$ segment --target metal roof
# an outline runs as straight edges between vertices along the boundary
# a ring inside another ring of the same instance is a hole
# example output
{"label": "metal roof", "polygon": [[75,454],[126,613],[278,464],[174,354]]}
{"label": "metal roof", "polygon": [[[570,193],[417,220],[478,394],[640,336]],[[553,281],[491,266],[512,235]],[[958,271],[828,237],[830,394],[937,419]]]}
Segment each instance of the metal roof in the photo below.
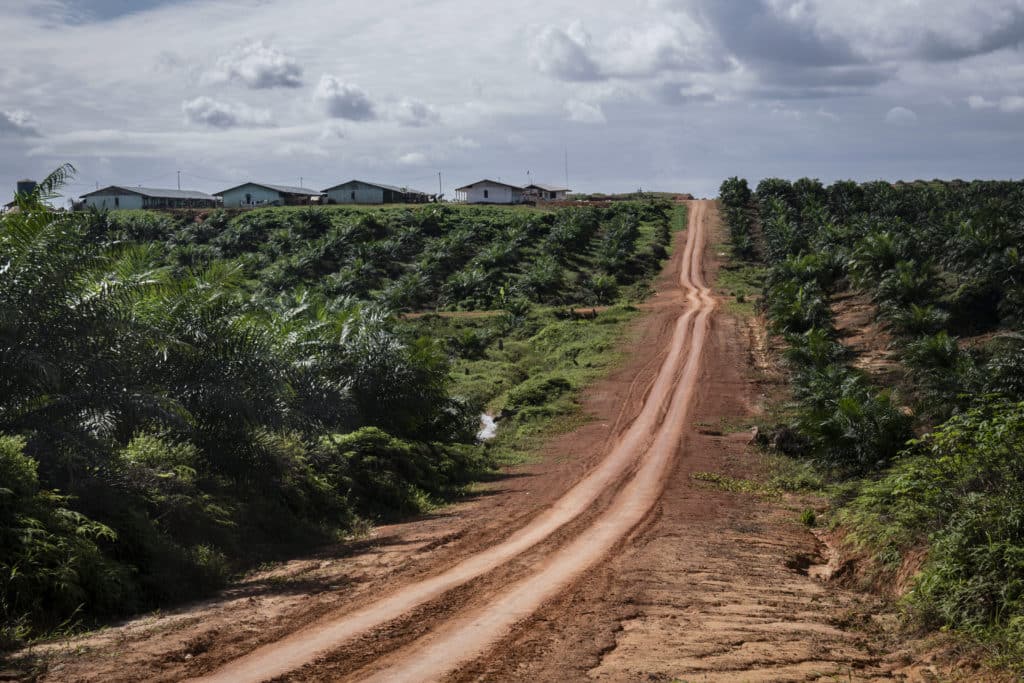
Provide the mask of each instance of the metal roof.
{"label": "metal roof", "polygon": [[427,195],[428,193],[408,188],[403,188],[385,184],[355,179],[347,181],[323,190],[324,193],[353,183],[359,183],[373,187],[400,193]]}
{"label": "metal roof", "polygon": [[221,196],[226,193],[246,186],[251,185],[268,189],[284,194],[293,194],[307,196],[317,196],[321,194],[320,192],[307,188],[269,184],[249,181],[216,193],[217,196]]}
{"label": "metal roof", "polygon": [[488,179],[483,179],[455,189],[456,191],[468,189],[476,185],[483,183],[489,183],[502,186],[509,187],[513,189],[521,190],[526,189],[520,186]]}
{"label": "metal roof", "polygon": [[113,185],[81,195],[83,197],[100,194],[110,194],[112,190],[128,194],[135,194],[150,198],[173,199],[182,199],[215,200],[214,196],[202,192],[185,190],[121,186]]}
{"label": "metal roof", "polygon": [[551,192],[568,192],[569,188],[558,186],[549,185],[538,183],[532,183],[528,185],[527,184],[526,188],[535,188]]}

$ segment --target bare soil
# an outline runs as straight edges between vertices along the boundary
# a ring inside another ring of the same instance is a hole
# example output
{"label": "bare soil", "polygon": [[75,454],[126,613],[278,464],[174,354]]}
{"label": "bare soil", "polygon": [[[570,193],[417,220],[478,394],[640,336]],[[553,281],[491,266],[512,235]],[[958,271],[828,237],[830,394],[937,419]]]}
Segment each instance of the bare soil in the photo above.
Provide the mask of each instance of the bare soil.
{"label": "bare soil", "polygon": [[736,478],[760,475],[762,464],[747,444],[750,425],[772,393],[763,383],[764,333],[754,322],[725,314],[706,285],[717,268],[709,236],[720,230],[713,202],[692,202],[689,224],[632,334],[628,363],[588,391],[582,403],[592,421],[547,445],[543,459],[485,485],[478,496],[421,519],[376,529],[367,538],[252,576],[211,601],[36,649],[49,665],[43,681],[221,680],[413,680],[636,681],[938,680],[956,668],[950,662],[932,662],[906,642],[880,600],[814,578],[830,560],[826,546],[797,520],[805,501],[720,490],[694,474],[717,473]]}
{"label": "bare soil", "polygon": [[850,291],[834,296],[831,303],[840,342],[854,354],[854,366],[864,371],[877,383],[884,386],[898,385],[906,379],[904,371],[893,348],[893,338],[891,333],[879,318],[877,305],[873,303],[867,294]]}

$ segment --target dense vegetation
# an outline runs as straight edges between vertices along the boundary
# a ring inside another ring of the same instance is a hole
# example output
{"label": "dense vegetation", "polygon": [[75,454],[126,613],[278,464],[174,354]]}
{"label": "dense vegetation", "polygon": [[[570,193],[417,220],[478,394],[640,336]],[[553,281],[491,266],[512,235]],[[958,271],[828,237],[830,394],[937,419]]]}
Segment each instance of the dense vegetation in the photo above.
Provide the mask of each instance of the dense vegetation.
{"label": "dense vegetation", "polygon": [[[762,260],[769,266],[761,305],[773,331],[785,339],[785,357],[792,370],[794,402],[791,423],[775,435],[775,444],[792,455],[811,459],[833,477],[855,483],[839,514],[857,548],[872,553],[882,571],[895,572],[917,551],[927,548],[927,555],[906,602],[928,627],[954,627],[997,645],[1005,660],[1024,671],[1024,333],[1024,182],[939,182],[904,184],[839,182],[827,187],[814,180],[763,180],[752,193],[744,180],[732,178],[722,183],[721,196],[735,251],[747,260]],[[869,297],[890,334],[903,371],[893,379],[857,370],[834,325],[834,296],[850,289]]]}
{"label": "dense vegetation", "polygon": [[[668,240],[667,219],[671,206],[666,202],[619,202],[607,208],[585,206],[554,211],[435,205],[415,209],[369,210],[361,208],[286,208],[244,212],[216,211],[178,216],[148,212],[119,212],[92,216],[93,231],[122,242],[160,242],[168,265],[181,273],[230,259],[259,305],[300,287],[339,308],[361,300],[392,311],[501,309],[511,298],[546,304],[609,304],[630,293],[629,289],[656,270]],[[657,224],[659,235],[649,233]]]}
{"label": "dense vegetation", "polygon": [[[430,206],[415,210],[269,209],[237,214],[63,213],[45,207],[71,169],[60,169],[0,221],[0,648],[63,623],[85,623],[202,594],[243,566],[349,533],[362,522],[422,511],[493,467],[495,460],[475,438],[481,408],[498,402],[523,426],[542,416],[550,398],[577,386],[582,376],[549,373],[594,358],[582,327],[605,322],[564,316],[535,304],[611,303],[640,294],[665,253],[673,209],[666,203],[624,203],[608,209],[568,209],[551,212]],[[436,318],[401,319],[396,311],[433,308],[501,308],[497,315],[440,330]],[[500,378],[469,370],[475,362],[500,364]]]}

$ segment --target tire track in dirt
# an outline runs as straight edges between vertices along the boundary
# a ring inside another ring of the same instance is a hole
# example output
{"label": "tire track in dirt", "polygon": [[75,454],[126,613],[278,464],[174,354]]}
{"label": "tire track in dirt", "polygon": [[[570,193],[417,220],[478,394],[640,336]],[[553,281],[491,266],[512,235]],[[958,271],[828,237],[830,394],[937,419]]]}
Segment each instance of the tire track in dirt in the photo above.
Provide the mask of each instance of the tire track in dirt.
{"label": "tire track in dirt", "polygon": [[[544,563],[541,569],[489,601],[485,617],[492,637],[521,617],[525,594],[544,586],[543,595],[553,593],[600,558],[624,534],[643,519],[660,494],[661,476],[675,455],[695,386],[707,321],[715,303],[700,274],[705,238],[706,203],[692,202],[686,244],[680,255],[680,277],[674,293],[679,295],[674,305],[681,305],[669,348],[643,404],[643,408],[598,466],[546,510],[502,542],[469,557],[437,575],[403,587],[365,607],[329,621],[319,622],[260,648],[195,681],[259,681],[287,674],[366,632],[397,619],[420,606],[499,567],[538,544],[589,509],[601,495],[641,462],[634,477],[620,490],[609,510],[575,540]],[[479,626],[472,622],[463,628],[478,632],[477,644],[482,650],[488,642]],[[429,661],[460,662],[450,652]],[[466,618],[456,618],[441,627],[449,630]],[[468,651],[464,642],[458,646],[461,654]],[[428,678],[436,674],[420,670]]]}
{"label": "tire track in dirt", "polygon": [[[651,446],[646,451],[636,474],[599,518],[573,541],[559,550],[534,573],[513,585],[483,609],[471,615],[461,615],[406,650],[396,654],[394,660],[365,678],[366,672],[357,673],[356,678],[375,682],[435,680],[482,653],[503,636],[518,622],[526,618],[606,555],[623,537],[644,520],[662,493],[666,473],[671,466],[688,423],[688,415],[697,386],[709,318],[715,307],[715,302],[701,275],[701,265],[705,236],[705,204],[693,203],[690,218],[690,228],[679,285],[689,294],[686,312],[680,317],[678,325],[685,332],[676,338],[687,351],[686,358]],[[661,400],[653,391],[648,400]]]}

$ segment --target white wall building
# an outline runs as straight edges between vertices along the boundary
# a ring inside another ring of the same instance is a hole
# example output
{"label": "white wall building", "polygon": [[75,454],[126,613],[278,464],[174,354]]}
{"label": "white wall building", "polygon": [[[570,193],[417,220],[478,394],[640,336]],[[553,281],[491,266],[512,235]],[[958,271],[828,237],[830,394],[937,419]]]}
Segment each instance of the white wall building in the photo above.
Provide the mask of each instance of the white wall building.
{"label": "white wall building", "polygon": [[459,188],[455,190],[457,200],[473,204],[518,204],[524,200],[524,188],[514,185],[485,179]]}
{"label": "white wall building", "polygon": [[396,203],[424,203],[431,200],[431,196],[424,192],[388,185],[357,180],[349,181],[323,190],[327,197],[328,202],[342,204],[373,204]]}
{"label": "white wall building", "polygon": [[260,206],[301,205],[310,204],[321,196],[320,192],[306,188],[250,182],[219,192],[215,194],[223,199],[223,207],[228,208],[250,208]]}
{"label": "white wall building", "polygon": [[110,186],[80,196],[85,208],[116,210],[123,209],[169,209],[192,208],[212,208],[218,205],[216,197],[201,192],[185,190],[118,186]]}
{"label": "white wall building", "polygon": [[571,190],[563,187],[536,183],[532,183],[524,188],[526,194],[529,198],[541,201],[564,201],[567,197],[567,193]]}

